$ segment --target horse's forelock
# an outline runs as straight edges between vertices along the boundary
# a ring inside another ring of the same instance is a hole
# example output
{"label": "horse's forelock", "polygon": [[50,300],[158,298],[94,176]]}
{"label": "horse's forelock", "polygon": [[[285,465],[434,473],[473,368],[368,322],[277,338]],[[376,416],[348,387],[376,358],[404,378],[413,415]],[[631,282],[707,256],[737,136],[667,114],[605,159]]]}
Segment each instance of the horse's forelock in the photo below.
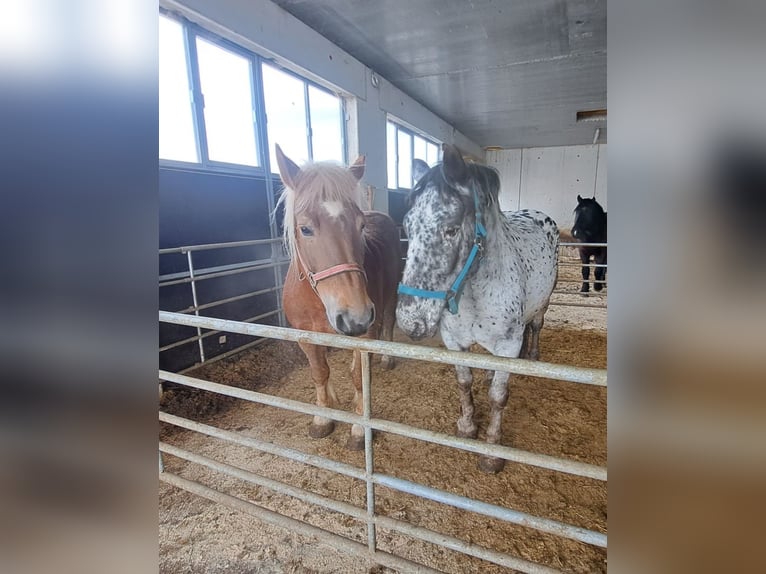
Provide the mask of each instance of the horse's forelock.
{"label": "horse's forelock", "polygon": [[586,209],[593,209],[597,214],[606,215],[606,213],[603,208],[598,202],[595,198],[584,198],[581,202],[580,201],[573,211],[576,212],[581,212]]}
{"label": "horse's forelock", "polygon": [[294,206],[296,210],[310,209],[318,206],[325,202],[337,202],[344,203],[351,202],[358,205],[359,193],[358,182],[346,168],[330,162],[319,162],[302,167],[294,192],[296,201]]}
{"label": "horse's forelock", "polygon": [[[498,198],[500,186],[500,180],[498,172],[494,168],[478,164],[468,163],[469,183],[469,188],[478,192],[482,210],[494,206],[499,212],[499,203]],[[438,164],[432,168],[416,183],[409,196],[409,205],[413,206],[415,201],[431,184],[442,193],[446,193],[460,198],[472,212],[474,208],[473,197],[467,197],[458,190],[448,184],[441,168],[442,164]]]}
{"label": "horse's forelock", "polygon": [[357,206],[360,195],[358,182],[347,168],[331,162],[318,162],[302,166],[296,182],[296,189],[285,187],[277,203],[277,211],[280,206],[284,207],[283,237],[288,253],[293,254],[295,241],[295,214],[299,212],[316,210],[326,202],[339,202],[343,204],[352,203]]}

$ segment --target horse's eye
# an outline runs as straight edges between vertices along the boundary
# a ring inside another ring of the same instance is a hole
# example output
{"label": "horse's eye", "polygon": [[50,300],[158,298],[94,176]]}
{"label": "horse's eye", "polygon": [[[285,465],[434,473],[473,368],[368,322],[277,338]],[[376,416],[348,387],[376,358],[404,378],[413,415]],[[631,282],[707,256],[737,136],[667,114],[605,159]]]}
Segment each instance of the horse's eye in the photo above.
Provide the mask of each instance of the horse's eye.
{"label": "horse's eye", "polygon": [[452,238],[456,236],[460,228],[456,227],[445,228],[444,233],[445,237]]}
{"label": "horse's eye", "polygon": [[304,226],[300,226],[300,231],[303,236],[313,236],[313,231],[310,227]]}
{"label": "horse's eye", "polygon": [[366,228],[366,227],[365,223],[362,223],[360,227],[360,231],[364,231]]}

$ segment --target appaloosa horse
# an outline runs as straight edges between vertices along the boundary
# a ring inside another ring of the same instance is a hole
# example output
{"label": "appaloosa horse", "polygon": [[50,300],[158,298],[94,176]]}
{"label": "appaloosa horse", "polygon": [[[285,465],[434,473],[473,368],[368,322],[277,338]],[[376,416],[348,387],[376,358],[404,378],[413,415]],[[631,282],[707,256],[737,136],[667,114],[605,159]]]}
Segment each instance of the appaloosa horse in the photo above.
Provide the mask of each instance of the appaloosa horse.
{"label": "appaloosa horse", "polygon": [[[539,334],[556,280],[558,232],[555,222],[543,213],[527,210],[505,214],[499,208],[498,197],[500,182],[497,172],[485,166],[465,163],[457,148],[444,144],[443,163],[431,168],[418,160],[414,168],[418,181],[411,194],[411,207],[403,221],[409,240],[409,250],[397,308],[397,321],[402,330],[414,339],[433,336],[438,328],[447,349],[464,351],[476,342],[496,356],[538,359]],[[500,443],[502,415],[508,396],[509,373],[495,371],[489,390],[490,418],[486,442]],[[479,432],[474,417],[471,370],[466,367],[456,367],[462,413],[457,424],[458,436],[475,438]],[[487,473],[502,470],[505,460],[482,455],[478,466]]]}
{"label": "appaloosa horse", "polygon": [[[575,217],[572,234],[575,239],[583,243],[607,243],[607,214],[599,203],[593,198],[582,198],[579,194],[577,198],[578,204],[574,211]],[[582,275],[583,281],[580,292],[589,292],[589,285],[588,281],[590,273],[589,264],[592,256],[596,265],[594,272],[595,276],[594,287],[595,291],[602,291],[606,274],[607,254],[607,247],[584,246],[578,248],[582,265]]]}
{"label": "appaloosa horse", "polygon": [[[298,166],[286,156],[277,144],[276,155],[280,174],[285,187],[279,203],[284,209],[284,240],[291,257],[283,291],[283,308],[290,324],[297,329],[375,338],[391,340],[395,317],[396,289],[400,274],[400,240],[396,225],[388,215],[376,211],[363,212],[359,207],[359,182],[364,172],[364,156],[359,157],[349,168],[326,162]],[[317,395],[317,405],[336,409],[338,402],[330,377],[326,347],[305,343],[298,343],[308,359]],[[361,360],[355,350],[351,376],[355,387],[354,406],[357,414],[362,414]],[[334,421],[315,415],[308,434],[315,439],[325,437],[334,430]],[[347,446],[355,451],[364,447],[364,435],[362,426],[353,425]],[[394,366],[390,357],[383,357],[384,368]]]}

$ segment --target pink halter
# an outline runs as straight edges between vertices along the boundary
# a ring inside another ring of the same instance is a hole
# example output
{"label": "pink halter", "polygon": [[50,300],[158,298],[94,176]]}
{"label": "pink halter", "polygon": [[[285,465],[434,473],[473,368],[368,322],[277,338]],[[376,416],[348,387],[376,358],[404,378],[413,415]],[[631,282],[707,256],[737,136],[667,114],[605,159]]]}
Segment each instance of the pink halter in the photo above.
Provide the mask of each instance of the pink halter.
{"label": "pink halter", "polygon": [[353,263],[347,263],[335,265],[317,273],[311,272],[303,260],[299,250],[296,245],[295,251],[305,274],[300,272],[299,277],[300,280],[307,278],[313,290],[316,292],[317,283],[322,280],[342,273],[351,272],[357,272],[362,274],[367,281],[366,273],[363,268],[357,264]]}

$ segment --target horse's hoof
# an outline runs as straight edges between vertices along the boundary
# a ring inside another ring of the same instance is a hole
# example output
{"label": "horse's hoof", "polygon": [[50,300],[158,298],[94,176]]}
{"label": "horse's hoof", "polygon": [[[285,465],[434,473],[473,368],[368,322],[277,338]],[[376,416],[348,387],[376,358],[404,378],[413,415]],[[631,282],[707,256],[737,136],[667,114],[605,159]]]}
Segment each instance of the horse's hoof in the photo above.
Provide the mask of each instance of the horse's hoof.
{"label": "horse's hoof", "polygon": [[359,451],[364,450],[364,436],[358,436],[350,435],[347,442],[346,447],[348,450],[355,451]]}
{"label": "horse's hoof", "polygon": [[383,355],[381,359],[381,367],[386,370],[390,370],[394,368],[395,364],[395,361],[393,357],[387,355]]}
{"label": "horse's hoof", "polygon": [[309,428],[309,435],[311,438],[318,439],[326,437],[330,435],[334,431],[335,427],[334,421],[329,421],[328,423],[319,425],[321,424],[312,423]]}
{"label": "horse's hoof", "polygon": [[582,286],[580,290],[581,293],[585,293],[589,292],[589,286],[586,284]]}
{"label": "horse's hoof", "polygon": [[603,285],[600,283],[595,283],[594,285],[594,289],[597,291],[601,291],[603,289]]}
{"label": "horse's hoof", "polygon": [[486,473],[493,474],[500,472],[504,468],[506,460],[499,458],[482,456],[479,459],[478,465],[481,470]]}
{"label": "horse's hoof", "polygon": [[476,439],[478,435],[478,427],[474,427],[467,431],[462,431],[459,427],[457,431],[457,436],[461,438],[465,438]]}

